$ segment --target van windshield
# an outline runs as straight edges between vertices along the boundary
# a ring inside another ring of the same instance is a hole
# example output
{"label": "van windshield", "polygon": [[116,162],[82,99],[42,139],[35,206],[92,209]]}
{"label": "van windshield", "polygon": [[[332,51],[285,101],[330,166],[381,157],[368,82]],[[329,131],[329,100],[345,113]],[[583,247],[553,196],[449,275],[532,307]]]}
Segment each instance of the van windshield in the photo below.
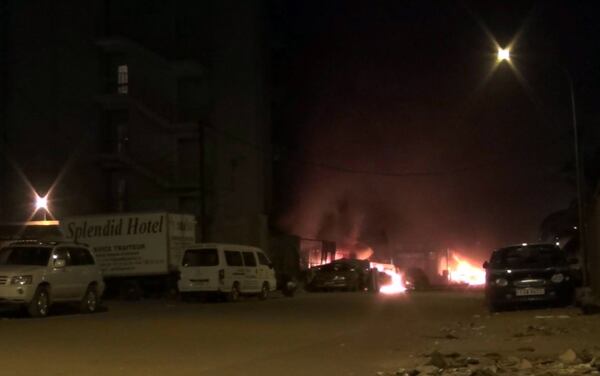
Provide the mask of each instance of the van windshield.
{"label": "van windshield", "polygon": [[51,251],[51,248],[47,247],[7,247],[0,250],[0,265],[24,265],[47,266],[48,264]]}
{"label": "van windshield", "polygon": [[182,263],[183,266],[214,266],[218,265],[219,261],[217,249],[194,249],[192,250],[187,250],[184,255]]}

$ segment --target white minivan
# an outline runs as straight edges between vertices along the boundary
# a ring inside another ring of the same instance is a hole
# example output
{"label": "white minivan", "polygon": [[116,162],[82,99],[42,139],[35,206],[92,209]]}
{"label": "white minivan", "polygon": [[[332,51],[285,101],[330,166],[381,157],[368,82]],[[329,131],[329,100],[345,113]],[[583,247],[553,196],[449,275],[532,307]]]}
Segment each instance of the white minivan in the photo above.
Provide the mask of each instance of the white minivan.
{"label": "white minivan", "polygon": [[261,249],[254,247],[241,245],[210,243],[203,243],[188,247],[182,254],[182,258],[179,265],[180,275],[178,286],[182,298],[201,293],[219,293],[225,295],[228,301],[237,301],[241,295],[252,294],[258,295],[260,299],[266,299],[271,291],[276,290],[276,279],[274,270],[271,262]]}

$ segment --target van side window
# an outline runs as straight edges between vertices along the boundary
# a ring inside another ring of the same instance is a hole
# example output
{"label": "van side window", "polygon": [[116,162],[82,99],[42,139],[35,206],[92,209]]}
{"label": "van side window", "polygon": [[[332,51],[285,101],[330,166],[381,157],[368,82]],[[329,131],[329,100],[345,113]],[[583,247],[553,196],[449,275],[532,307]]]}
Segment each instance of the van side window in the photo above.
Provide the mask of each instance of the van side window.
{"label": "van side window", "polygon": [[230,266],[243,266],[242,257],[240,252],[238,251],[226,251],[228,250],[224,251],[227,265]]}
{"label": "van side window", "polygon": [[243,257],[245,266],[256,266],[257,264],[256,259],[253,252],[249,251],[251,252],[243,252]]}
{"label": "van side window", "polygon": [[187,267],[206,266],[215,266],[219,264],[219,259],[217,249],[193,249],[189,250],[186,250],[182,261],[182,265]]}
{"label": "van side window", "polygon": [[271,264],[269,259],[268,259],[266,255],[261,252],[258,252],[257,254],[260,266],[261,265],[269,266]]}

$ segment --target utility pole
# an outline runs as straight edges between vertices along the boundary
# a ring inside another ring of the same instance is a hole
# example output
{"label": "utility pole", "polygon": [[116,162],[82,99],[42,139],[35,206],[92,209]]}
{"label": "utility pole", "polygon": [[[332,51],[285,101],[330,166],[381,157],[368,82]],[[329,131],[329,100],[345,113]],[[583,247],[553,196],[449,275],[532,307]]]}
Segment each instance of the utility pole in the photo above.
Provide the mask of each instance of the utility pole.
{"label": "utility pole", "polygon": [[589,274],[588,265],[589,261],[588,248],[586,242],[587,238],[584,208],[584,195],[583,188],[584,180],[583,167],[579,143],[579,130],[577,122],[575,95],[573,80],[568,70],[563,68],[568,81],[570,92],[570,98],[572,121],[574,136],[574,146],[576,177],[577,197],[578,219],[578,227],[579,245],[581,252],[582,259],[581,261],[583,285],[585,286],[589,286]]}
{"label": "utility pole", "polygon": [[7,191],[5,191],[7,187],[6,185],[7,177],[6,177],[8,166],[5,153],[6,153],[7,139],[8,105],[10,92],[9,73],[9,56],[11,56],[9,52],[9,41],[10,9],[10,5],[11,1],[0,1],[0,213],[6,213],[7,208],[5,207]]}
{"label": "utility pole", "polygon": [[[584,183],[583,164],[580,151],[579,138],[579,129],[577,123],[575,93],[574,85],[572,77],[568,69],[560,64],[558,66],[564,74],[567,80],[570,93],[570,103],[572,120],[571,125],[573,129],[574,135],[573,139],[576,174],[577,198],[578,218],[578,224],[577,228],[579,237],[579,246],[582,259],[581,261],[582,269],[583,285],[588,287],[589,283],[588,263],[589,259],[588,248],[586,242],[585,206],[584,204],[585,198],[583,188]],[[497,58],[498,62],[506,61],[510,63],[510,52],[509,48],[499,48]]]}
{"label": "utility pole", "polygon": [[197,209],[198,223],[200,227],[200,241],[204,243],[207,239],[207,230],[206,211],[205,166],[205,126],[201,120],[198,124],[198,169],[198,187],[197,194],[198,196],[197,201],[198,207]]}

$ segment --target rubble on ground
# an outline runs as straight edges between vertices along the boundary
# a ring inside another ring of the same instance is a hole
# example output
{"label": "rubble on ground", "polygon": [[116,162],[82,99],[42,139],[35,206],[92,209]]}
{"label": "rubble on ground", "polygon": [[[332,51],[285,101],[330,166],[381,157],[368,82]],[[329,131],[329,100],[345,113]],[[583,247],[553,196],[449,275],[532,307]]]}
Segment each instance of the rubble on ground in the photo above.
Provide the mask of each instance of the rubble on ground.
{"label": "rubble on ground", "polygon": [[566,328],[545,326],[528,325],[523,331],[514,334],[513,337],[517,338],[537,336],[551,336],[557,334],[565,334],[569,332]]}
{"label": "rubble on ground", "polygon": [[480,376],[499,376],[520,375],[553,376],[571,375],[575,376],[582,375],[600,375],[600,346],[595,348],[576,351],[569,349],[553,357],[534,357],[531,351],[526,356],[506,356],[495,353],[489,353],[477,356],[469,356],[455,352],[446,354],[435,351],[425,356],[423,362],[418,366],[408,369],[400,369],[392,373],[385,373],[379,372],[378,375],[393,376],[427,376],[431,375]]}

